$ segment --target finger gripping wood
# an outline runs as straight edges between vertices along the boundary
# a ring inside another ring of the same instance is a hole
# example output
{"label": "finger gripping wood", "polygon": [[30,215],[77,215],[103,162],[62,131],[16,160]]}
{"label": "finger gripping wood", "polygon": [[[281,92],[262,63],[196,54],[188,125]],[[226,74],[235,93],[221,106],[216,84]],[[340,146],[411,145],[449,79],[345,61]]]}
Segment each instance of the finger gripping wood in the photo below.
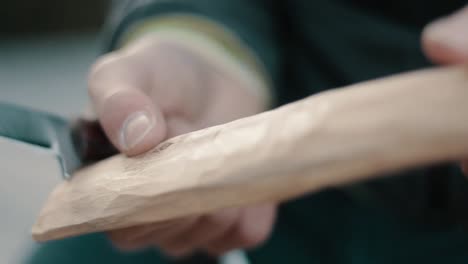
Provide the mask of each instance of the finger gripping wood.
{"label": "finger gripping wood", "polygon": [[116,156],[78,171],[71,180],[60,184],[50,195],[32,230],[34,239],[41,241],[174,219],[195,214],[200,214],[223,208],[239,206],[271,201],[282,201],[328,187],[379,176],[386,172],[434,162],[452,160],[468,155],[468,68],[460,66],[414,72],[359,84],[318,94],[269,112],[177,137],[163,143],[151,152],[136,158]]}

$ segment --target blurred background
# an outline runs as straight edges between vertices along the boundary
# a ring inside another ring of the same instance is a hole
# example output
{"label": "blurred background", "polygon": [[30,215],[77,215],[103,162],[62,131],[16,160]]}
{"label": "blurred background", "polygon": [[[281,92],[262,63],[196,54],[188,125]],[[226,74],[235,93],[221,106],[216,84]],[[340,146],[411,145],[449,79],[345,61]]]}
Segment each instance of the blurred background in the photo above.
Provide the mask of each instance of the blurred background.
{"label": "blurred background", "polygon": [[66,116],[72,116],[82,111],[87,102],[86,85],[86,77],[89,66],[99,53],[100,48],[99,43],[100,31],[106,16],[110,0],[18,0],[14,1],[3,1],[0,10],[0,100],[20,104]]}
{"label": "blurred background", "polygon": [[[110,1],[104,0],[16,0],[14,1],[2,1],[0,9],[0,101],[14,103],[68,117],[78,116],[87,105],[86,77],[89,67],[100,53],[100,32],[104,22]],[[2,216],[0,220],[0,263],[22,263],[40,247],[31,240],[30,229],[47,195],[61,179],[60,166],[52,152],[32,147],[0,137],[0,211]]]}

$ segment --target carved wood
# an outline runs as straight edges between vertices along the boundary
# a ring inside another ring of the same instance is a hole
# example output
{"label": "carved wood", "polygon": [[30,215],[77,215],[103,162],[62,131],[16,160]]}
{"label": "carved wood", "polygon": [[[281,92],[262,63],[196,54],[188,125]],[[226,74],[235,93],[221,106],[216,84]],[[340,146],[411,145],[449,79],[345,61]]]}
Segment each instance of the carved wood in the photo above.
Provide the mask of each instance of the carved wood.
{"label": "carved wood", "polygon": [[269,201],[282,201],[328,187],[381,176],[387,172],[440,161],[449,161],[468,156],[468,68],[461,66],[420,71],[358,84],[322,93],[265,113],[181,136],[168,140],[149,153],[135,158],[116,156],[81,170],[70,181],[62,183],[54,190],[44,207],[33,229],[34,239],[41,241],[168,220],[191,215],[207,213],[222,208],[241,206]]}

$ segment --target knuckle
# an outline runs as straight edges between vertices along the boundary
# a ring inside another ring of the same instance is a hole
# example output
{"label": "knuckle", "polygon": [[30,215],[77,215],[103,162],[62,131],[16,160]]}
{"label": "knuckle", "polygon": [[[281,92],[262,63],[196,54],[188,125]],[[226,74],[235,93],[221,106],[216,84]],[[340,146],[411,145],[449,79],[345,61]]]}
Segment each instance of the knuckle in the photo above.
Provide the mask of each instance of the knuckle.
{"label": "knuckle", "polygon": [[109,239],[113,246],[121,250],[126,251],[130,251],[140,247],[141,245],[140,246],[137,242],[129,241],[125,239],[117,237],[109,237]]}
{"label": "knuckle", "polygon": [[263,243],[268,239],[269,233],[269,228],[267,228],[263,226],[258,226],[250,227],[247,225],[241,225],[241,226],[238,230],[237,236],[240,247],[245,248],[251,248],[256,247]]}
{"label": "knuckle", "polygon": [[120,58],[116,52],[112,52],[98,58],[92,65],[88,74],[88,80],[93,80],[102,73],[106,66],[114,62]]}
{"label": "knuckle", "polygon": [[113,231],[108,233],[107,236],[112,242],[117,242],[115,243],[123,242],[128,240],[127,237],[127,233],[125,231],[121,230],[116,230],[118,231]]}
{"label": "knuckle", "polygon": [[226,252],[229,250],[226,250],[226,251],[213,247],[208,247],[204,249],[205,252],[212,256],[217,257],[222,255]]}
{"label": "knuckle", "polygon": [[210,226],[217,227],[221,227],[227,225],[228,225],[234,221],[237,217],[238,212],[223,212],[221,213],[205,215],[204,219]]}
{"label": "knuckle", "polygon": [[87,79],[88,83],[88,88],[91,93],[95,92],[100,89],[106,81],[115,79],[116,78],[120,78],[128,73],[127,59],[118,52],[112,52],[98,58],[91,67],[88,73]]}
{"label": "knuckle", "polygon": [[160,248],[166,255],[177,258],[185,256],[190,254],[194,250],[191,248],[187,248],[169,247],[164,247]]}

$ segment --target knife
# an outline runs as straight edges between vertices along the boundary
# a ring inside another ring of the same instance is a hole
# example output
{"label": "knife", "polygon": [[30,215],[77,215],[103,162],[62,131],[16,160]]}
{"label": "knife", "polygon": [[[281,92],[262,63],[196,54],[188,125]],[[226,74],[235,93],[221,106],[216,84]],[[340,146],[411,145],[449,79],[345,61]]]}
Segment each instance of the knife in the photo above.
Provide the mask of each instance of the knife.
{"label": "knife", "polygon": [[117,152],[107,139],[98,122],[81,119],[71,121],[59,116],[4,102],[0,102],[0,153],[3,153],[0,160],[1,181],[0,188],[0,209],[2,216],[0,231],[2,235],[0,239],[0,263],[29,263],[28,258],[33,253],[26,253],[36,250],[39,246],[30,240],[30,228],[38,214],[43,204],[53,187],[60,182],[68,182],[75,170],[83,166],[116,153]]}
{"label": "knife", "polygon": [[64,179],[69,179],[74,171],[88,164],[108,157],[118,153],[117,149],[113,146],[104,133],[102,128],[98,122],[82,119],[78,119],[71,121],[56,115],[51,114],[4,102],[0,102],[0,136],[14,140],[49,149],[54,153],[61,167],[62,173]]}
{"label": "knife", "polygon": [[[85,166],[119,153],[108,139],[99,123],[100,122],[83,119],[78,119],[71,121],[59,116],[4,102],[0,102],[0,136],[5,138],[43,148],[49,149],[56,158],[60,166],[63,179],[69,180],[75,171]],[[228,263],[232,262],[231,258],[236,258],[237,262],[240,257],[244,259],[244,263],[248,263],[241,251],[235,251],[225,255],[222,259],[217,260],[207,255],[201,253],[173,263],[187,264],[198,263],[196,264]],[[7,253],[13,256],[4,256],[0,258],[1,262],[6,257],[11,264],[10,258],[17,259],[16,253]],[[22,233],[22,223],[14,227],[17,232]],[[22,248],[14,247],[18,252]],[[22,240],[15,237],[9,239],[17,239]]]}

